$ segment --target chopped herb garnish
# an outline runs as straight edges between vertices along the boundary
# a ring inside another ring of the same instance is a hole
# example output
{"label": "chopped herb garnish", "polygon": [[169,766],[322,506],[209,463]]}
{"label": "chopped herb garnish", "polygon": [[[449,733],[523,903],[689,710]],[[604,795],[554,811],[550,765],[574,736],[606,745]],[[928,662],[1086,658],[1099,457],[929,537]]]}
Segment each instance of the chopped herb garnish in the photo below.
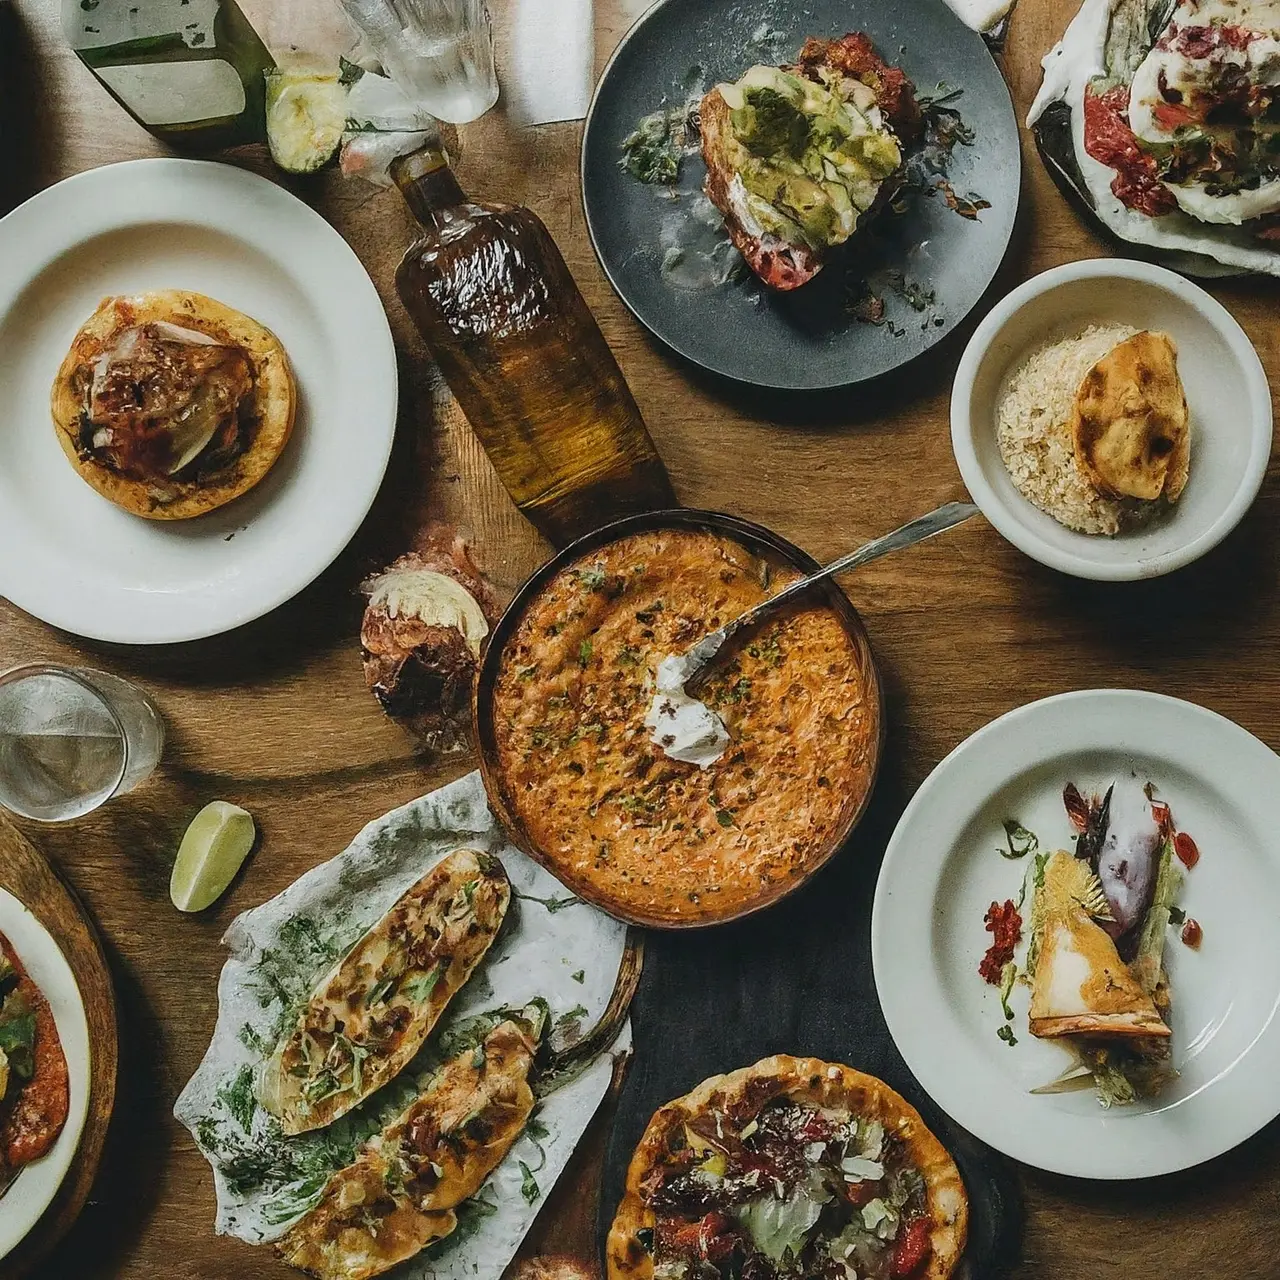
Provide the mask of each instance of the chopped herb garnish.
{"label": "chopped herb garnish", "polygon": [[997,1037],[1011,1047],[1015,1046],[1018,1042],[1009,1023],[1004,1023],[997,1029]]}
{"label": "chopped herb garnish", "polygon": [[519,1161],[519,1167],[522,1175],[521,1194],[527,1203],[532,1204],[540,1197],[540,1190],[531,1170],[525,1162]]}
{"label": "chopped herb garnish", "polygon": [[652,113],[639,121],[635,130],[624,139],[622,145],[623,157],[618,163],[628,174],[642,182],[651,184],[672,185],[678,180],[684,144],[683,113],[664,110]]}
{"label": "chopped herb garnish", "polygon": [[383,1003],[395,988],[397,981],[397,976],[390,976],[380,981],[371,988],[365,1002],[366,1008],[372,1008]]}
{"label": "chopped herb garnish", "polygon": [[265,1056],[271,1052],[272,1046],[271,1042],[248,1023],[245,1023],[238,1033],[238,1038],[244,1047],[255,1053]]}
{"label": "chopped herb garnish", "polygon": [[1003,967],[1001,976],[1000,993],[1000,1002],[1005,1019],[1010,1022],[1014,1019],[1014,1015],[1009,1003],[1009,998],[1018,975],[1018,969],[1015,961],[1009,961]]}
{"label": "chopped herb garnish", "polygon": [[720,826],[727,828],[735,825],[734,815],[730,810],[722,808],[716,810],[716,819]]}
{"label": "chopped herb garnish", "polygon": [[441,960],[428,972],[419,974],[405,983],[402,989],[405,995],[412,1003],[419,1004],[425,1002],[431,995],[447,967],[447,961]]}
{"label": "chopped herb garnish", "polygon": [[514,890],[514,895],[520,900],[536,903],[543,906],[551,915],[568,907],[582,903],[582,899],[574,895],[568,895],[564,897],[539,897]]}
{"label": "chopped herb garnish", "polygon": [[1181,926],[1186,920],[1186,914],[1183,909],[1175,905],[1169,908],[1170,924]]}
{"label": "chopped herb garnish", "polygon": [[[23,1081],[30,1080],[34,1072],[34,1049],[36,1030],[35,1012],[23,1012],[7,1018],[0,1023],[0,1048],[8,1058],[10,1068],[18,1079]],[[13,1003],[22,997],[14,996],[8,1001],[8,1007],[12,1010]]]}
{"label": "chopped herb garnish", "polygon": [[1007,850],[1002,848],[998,850],[1006,859],[1017,859],[1035,851],[1039,848],[1037,836],[1015,819],[1005,819],[1002,823],[1007,843]]}
{"label": "chopped herb garnish", "polygon": [[579,665],[585,669],[590,662],[593,655],[593,647],[592,643],[589,639],[585,639],[580,642],[578,657]]}
{"label": "chopped herb garnish", "polygon": [[572,980],[580,984],[584,983],[585,977],[585,970],[580,969],[574,972],[571,976]]}
{"label": "chopped herb garnish", "polygon": [[253,1089],[253,1069],[245,1064],[236,1076],[217,1090],[216,1098],[247,1134],[251,1131],[253,1118],[257,1105]]}

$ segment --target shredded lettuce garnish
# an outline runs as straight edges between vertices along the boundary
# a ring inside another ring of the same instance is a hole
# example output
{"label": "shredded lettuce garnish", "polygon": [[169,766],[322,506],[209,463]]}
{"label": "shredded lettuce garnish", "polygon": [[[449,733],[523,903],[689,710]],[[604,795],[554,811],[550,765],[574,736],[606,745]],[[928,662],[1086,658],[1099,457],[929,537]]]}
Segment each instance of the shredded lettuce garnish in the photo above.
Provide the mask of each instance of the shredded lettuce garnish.
{"label": "shredded lettuce garnish", "polygon": [[798,1257],[810,1232],[820,1217],[825,1200],[816,1199],[802,1186],[781,1200],[770,1191],[737,1207],[736,1214],[740,1223],[750,1236],[755,1247],[776,1264],[782,1264],[787,1254]]}

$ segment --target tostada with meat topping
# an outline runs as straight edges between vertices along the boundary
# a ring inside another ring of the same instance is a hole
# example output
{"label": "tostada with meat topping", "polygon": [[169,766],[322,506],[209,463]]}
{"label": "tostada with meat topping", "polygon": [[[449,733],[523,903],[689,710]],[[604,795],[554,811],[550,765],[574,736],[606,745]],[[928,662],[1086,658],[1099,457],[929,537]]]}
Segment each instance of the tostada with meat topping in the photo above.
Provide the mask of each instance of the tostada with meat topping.
{"label": "tostada with meat topping", "polygon": [[[517,842],[576,892],[622,919],[666,928],[730,919],[768,904],[803,882],[842,845],[864,807],[878,766],[882,729],[880,688],[866,637],[851,606],[834,592],[816,595],[764,622],[712,670],[694,700],[666,694],[666,660],[802,575],[780,555],[757,553],[732,536],[690,524],[625,533],[594,550],[571,557],[518,599],[496,635],[481,673],[478,722],[489,797]],[[485,699],[486,680],[494,671],[491,698]]]}
{"label": "tostada with meat topping", "polygon": [[60,445],[83,479],[102,495],[131,513],[152,519],[183,519],[206,513],[247,492],[263,478],[282,453],[293,428],[297,390],[285,350],[275,335],[255,320],[212,298],[185,290],[165,290],[128,297],[106,297],[77,334],[52,386],[52,413]]}
{"label": "tostada with meat topping", "polygon": [[955,1162],[912,1107],[882,1081],[846,1066],[807,1058],[778,1056],[704,1082],[686,1096],[664,1106],[652,1118],[630,1163],[624,1196],[606,1242],[608,1280],[777,1280],[800,1276],[823,1280],[946,1280],[956,1269],[967,1238],[968,1200]]}

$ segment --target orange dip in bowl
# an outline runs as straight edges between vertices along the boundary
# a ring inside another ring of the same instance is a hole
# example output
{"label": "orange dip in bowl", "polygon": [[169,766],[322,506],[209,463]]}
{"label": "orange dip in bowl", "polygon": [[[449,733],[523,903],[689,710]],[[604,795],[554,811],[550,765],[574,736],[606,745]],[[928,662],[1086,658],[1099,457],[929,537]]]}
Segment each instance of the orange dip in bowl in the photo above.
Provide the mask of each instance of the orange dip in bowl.
{"label": "orange dip in bowl", "polygon": [[573,890],[622,919],[661,926],[706,924],[747,913],[775,900],[804,881],[842,844],[860,814],[874,781],[881,745],[880,691],[866,637],[851,607],[837,608],[818,590],[812,604],[787,610],[739,641],[696,692],[719,715],[731,734],[727,751],[708,768],[667,758],[645,724],[658,664],[800,575],[779,557],[762,558],[731,537],[697,528],[670,528],[626,535],[562,567],[529,599],[501,644],[490,708],[493,747],[485,764],[491,799],[520,844]]}

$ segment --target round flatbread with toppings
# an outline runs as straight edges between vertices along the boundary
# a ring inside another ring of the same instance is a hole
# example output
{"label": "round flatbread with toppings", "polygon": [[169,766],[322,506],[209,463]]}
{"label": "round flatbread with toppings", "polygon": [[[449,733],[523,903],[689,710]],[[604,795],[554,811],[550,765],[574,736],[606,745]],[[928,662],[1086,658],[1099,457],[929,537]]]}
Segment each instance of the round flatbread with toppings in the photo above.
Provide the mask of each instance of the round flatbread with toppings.
{"label": "round flatbread with toppings", "polygon": [[957,1267],[966,1242],[968,1199],[956,1164],[913,1107],[882,1081],[846,1066],[813,1059],[775,1055],[745,1069],[712,1078],[655,1113],[631,1161],[624,1195],[607,1240],[608,1280],[707,1280],[737,1276],[768,1280],[796,1275],[844,1280],[853,1272],[861,1280],[947,1280]]}
{"label": "round flatbread with toppings", "polygon": [[292,431],[297,399],[294,378],[285,350],[275,335],[257,321],[207,296],[183,290],[167,290],[126,297],[106,297],[78,332],[53,384],[51,406],[59,443],[81,476],[104,497],[134,514],[153,519],[183,519],[211,511],[254,487],[278,459]]}

